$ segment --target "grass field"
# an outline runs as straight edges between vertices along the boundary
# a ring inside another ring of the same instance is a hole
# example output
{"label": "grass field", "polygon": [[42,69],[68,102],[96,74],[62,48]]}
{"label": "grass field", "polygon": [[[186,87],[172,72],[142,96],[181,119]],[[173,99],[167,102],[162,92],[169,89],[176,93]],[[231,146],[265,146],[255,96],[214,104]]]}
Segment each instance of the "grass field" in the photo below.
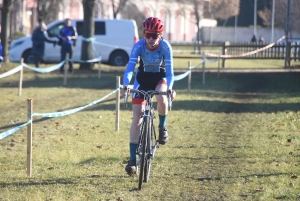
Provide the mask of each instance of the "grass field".
{"label": "grass field", "polygon": [[[168,125],[170,138],[168,144],[159,147],[153,160],[150,181],[144,185],[141,191],[137,190],[138,176],[128,177],[124,170],[128,154],[129,127],[131,119],[130,107],[126,108],[121,103],[120,124],[119,132],[115,131],[115,94],[100,103],[68,116],[53,118],[45,118],[33,117],[33,168],[32,177],[26,176],[26,137],[27,129],[23,128],[0,141],[0,201],[23,200],[47,201],[54,200],[146,200],[261,200],[300,200],[300,139],[300,73],[225,73],[218,76],[214,73],[206,73],[206,84],[202,86],[202,74],[193,72],[191,92],[187,93],[187,78],[175,82],[174,88],[177,92],[177,97],[169,114]],[[18,83],[19,75],[15,74],[0,80],[0,133],[27,121],[27,98],[33,98],[33,112],[55,112],[76,108],[90,103],[101,98],[115,89],[117,76],[122,76],[123,72],[102,72],[101,80],[97,78],[97,71],[77,71],[69,77],[67,86],[62,86],[63,80],[62,75],[56,72],[42,74],[25,69],[22,96],[18,96]],[[0,75],[10,68],[5,66],[0,69]]]}

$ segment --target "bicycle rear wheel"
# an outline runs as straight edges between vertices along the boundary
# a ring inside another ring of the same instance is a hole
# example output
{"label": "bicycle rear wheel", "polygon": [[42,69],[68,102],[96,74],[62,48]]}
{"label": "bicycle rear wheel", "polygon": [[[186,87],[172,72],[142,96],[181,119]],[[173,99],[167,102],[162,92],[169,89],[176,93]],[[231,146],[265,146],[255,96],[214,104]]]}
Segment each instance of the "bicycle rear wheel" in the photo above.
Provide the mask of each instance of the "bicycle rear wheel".
{"label": "bicycle rear wheel", "polygon": [[147,138],[149,130],[149,117],[144,117],[144,120],[141,126],[142,126],[142,132],[140,141],[141,145],[140,167],[139,176],[139,182],[138,186],[139,190],[141,190],[144,176],[145,172],[146,173],[145,169],[147,158],[147,144],[148,138]]}

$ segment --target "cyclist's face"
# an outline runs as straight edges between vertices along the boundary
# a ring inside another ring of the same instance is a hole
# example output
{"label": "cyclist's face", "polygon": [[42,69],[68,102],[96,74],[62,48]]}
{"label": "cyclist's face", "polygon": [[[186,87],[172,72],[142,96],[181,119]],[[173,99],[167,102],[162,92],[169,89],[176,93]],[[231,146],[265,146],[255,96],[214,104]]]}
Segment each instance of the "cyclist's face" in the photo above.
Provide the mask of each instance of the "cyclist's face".
{"label": "cyclist's face", "polygon": [[161,37],[161,33],[153,32],[145,31],[144,34],[145,39],[146,37],[146,41],[148,45],[148,46],[152,47],[150,46],[155,46],[158,42]]}

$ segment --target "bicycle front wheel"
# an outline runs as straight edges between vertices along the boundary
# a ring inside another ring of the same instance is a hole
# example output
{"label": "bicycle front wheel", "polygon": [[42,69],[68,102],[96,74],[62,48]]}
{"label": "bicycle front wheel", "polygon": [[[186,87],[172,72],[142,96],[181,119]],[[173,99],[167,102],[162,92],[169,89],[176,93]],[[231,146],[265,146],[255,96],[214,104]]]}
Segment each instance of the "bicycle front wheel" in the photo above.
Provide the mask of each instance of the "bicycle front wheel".
{"label": "bicycle front wheel", "polygon": [[151,165],[151,161],[153,157],[153,146],[155,146],[155,142],[154,129],[153,122],[149,120],[148,128],[147,143],[147,148],[146,153],[148,153],[147,157],[146,158],[144,174],[144,181],[147,182],[148,182],[150,175]]}
{"label": "bicycle front wheel", "polygon": [[139,176],[139,182],[138,186],[139,190],[141,190],[144,176],[146,176],[143,174],[146,174],[146,168],[145,168],[147,161],[147,144],[149,132],[149,117],[144,117],[144,120],[141,126],[142,126],[142,132],[140,141],[141,145],[140,167]]}

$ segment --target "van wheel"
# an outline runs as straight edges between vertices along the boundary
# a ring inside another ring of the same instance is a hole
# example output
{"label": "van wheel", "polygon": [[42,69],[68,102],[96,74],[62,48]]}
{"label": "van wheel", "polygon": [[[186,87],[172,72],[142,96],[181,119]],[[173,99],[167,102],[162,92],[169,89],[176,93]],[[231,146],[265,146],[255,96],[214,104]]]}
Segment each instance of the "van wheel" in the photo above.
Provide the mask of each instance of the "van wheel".
{"label": "van wheel", "polygon": [[110,65],[115,66],[125,66],[128,62],[129,59],[127,53],[123,51],[116,51],[112,53],[109,60]]}
{"label": "van wheel", "polygon": [[24,63],[33,64],[35,63],[35,59],[34,55],[31,54],[31,49],[27,50],[23,53]]}

